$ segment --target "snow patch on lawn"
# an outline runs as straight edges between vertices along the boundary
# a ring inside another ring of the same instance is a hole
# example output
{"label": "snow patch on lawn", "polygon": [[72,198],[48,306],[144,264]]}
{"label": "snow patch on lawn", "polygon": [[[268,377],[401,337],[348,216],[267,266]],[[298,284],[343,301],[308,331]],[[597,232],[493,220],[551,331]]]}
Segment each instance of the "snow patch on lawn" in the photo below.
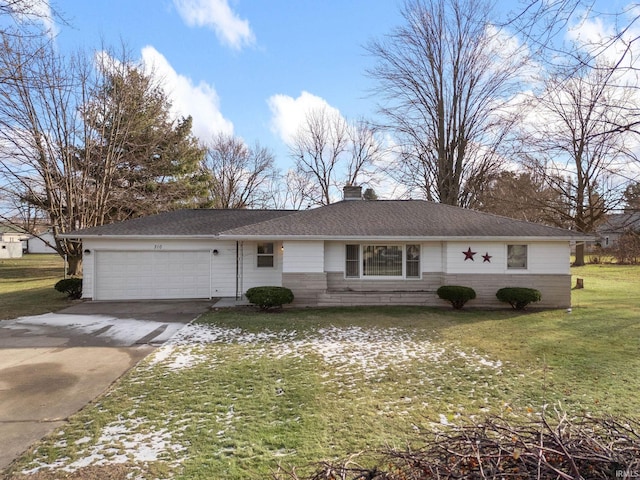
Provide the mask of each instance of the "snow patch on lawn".
{"label": "snow patch on lawn", "polygon": [[[32,475],[42,469],[54,470],[60,470],[71,473],[83,467],[130,463],[143,464],[156,461],[169,452],[180,453],[185,451],[186,447],[173,441],[171,432],[165,428],[156,430],[151,426],[148,432],[136,432],[140,427],[144,427],[145,420],[141,418],[135,418],[111,423],[103,428],[100,436],[95,443],[78,453],[79,460],[70,462],[68,457],[63,458],[51,464],[37,462],[34,468],[21,472],[26,475]],[[76,441],[76,445],[82,445],[88,443],[88,436]],[[180,464],[185,459],[181,458],[172,463],[176,465]]]}
{"label": "snow patch on lawn", "polygon": [[189,324],[182,329],[150,358],[148,363],[150,367],[160,365],[169,370],[177,370],[194,367],[208,360],[207,355],[202,353],[202,346],[215,343],[254,346],[253,355],[261,355],[279,359],[286,357],[304,358],[309,355],[319,356],[326,364],[336,367],[337,371],[358,369],[370,376],[385,370],[392,365],[399,365],[417,360],[443,364],[449,363],[456,358],[461,358],[471,367],[476,369],[487,368],[499,370],[503,363],[499,360],[489,360],[473,352],[467,353],[452,345],[436,344],[423,339],[416,340],[410,333],[394,328],[329,327],[320,329],[316,332],[301,336],[297,331],[283,331],[279,332],[265,331],[257,333],[246,331],[240,328],[227,328],[213,325]]}
{"label": "snow patch on lawn", "polygon": [[[147,374],[156,375],[151,369],[160,368],[173,372],[196,367],[206,362],[214,368],[217,361],[218,350],[207,346],[236,344],[250,347],[242,354],[252,358],[314,358],[330,366],[322,375],[338,389],[355,388],[360,380],[385,376],[390,369],[414,368],[420,373],[417,382],[436,395],[440,395],[442,375],[450,376],[459,369],[479,371],[478,382],[484,382],[494,374],[501,374],[502,362],[484,357],[474,352],[465,352],[456,345],[430,341],[399,328],[328,327],[307,333],[292,331],[263,331],[258,333],[246,331],[240,328],[228,328],[212,325],[188,324],[148,358],[145,369]],[[43,468],[71,472],[87,466],[129,463],[141,466],[149,462],[165,461],[172,467],[179,466],[184,460],[187,448],[179,440],[185,428],[160,428],[136,416],[135,410],[127,413],[128,419],[121,418],[103,428],[96,442],[84,437],[74,442],[78,450],[73,461],[66,457],[46,465],[37,459],[31,464],[33,468],[22,473],[32,474]],[[223,440],[232,432],[238,419],[233,403],[215,416],[220,430],[213,430],[211,435]],[[388,402],[380,408],[379,415],[404,415],[426,404],[408,397],[402,397],[396,402]],[[280,449],[273,454],[275,458],[294,454],[295,450]],[[439,414],[440,424],[447,425],[456,417]],[[373,395],[378,391],[368,381]],[[278,383],[276,391],[284,391]],[[184,420],[177,418],[177,426]]]}

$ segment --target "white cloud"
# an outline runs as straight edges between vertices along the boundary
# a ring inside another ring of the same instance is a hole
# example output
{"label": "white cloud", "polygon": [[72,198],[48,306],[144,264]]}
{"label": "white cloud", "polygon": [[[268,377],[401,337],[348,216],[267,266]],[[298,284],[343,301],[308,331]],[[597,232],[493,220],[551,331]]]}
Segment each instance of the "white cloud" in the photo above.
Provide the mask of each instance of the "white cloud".
{"label": "white cloud", "polygon": [[271,127],[272,131],[280,137],[285,144],[290,145],[300,126],[304,123],[307,113],[314,110],[326,109],[326,111],[340,116],[339,110],[329,105],[327,101],[322,98],[305,91],[304,91],[296,98],[281,94],[272,95],[268,100],[268,104],[272,113]]}
{"label": "white cloud", "polygon": [[245,46],[251,46],[255,41],[255,37],[249,25],[249,21],[239,18],[231,9],[227,0],[172,0],[180,15],[188,26],[207,27],[212,29],[216,34],[221,42],[237,50],[239,50]]}
{"label": "white cloud", "polygon": [[58,26],[56,25],[51,7],[48,0],[36,0],[32,2],[17,3],[15,7],[8,6],[14,10],[15,18],[22,22],[35,23],[41,23],[47,35],[52,38],[56,36],[59,32]]}
{"label": "white cloud", "polygon": [[142,49],[142,60],[148,71],[153,71],[161,81],[168,96],[172,103],[172,112],[176,117],[192,115],[193,119],[193,133],[204,142],[217,133],[233,134],[233,123],[225,118],[220,111],[219,98],[214,88],[205,82],[201,82],[197,85],[188,77],[178,74],[163,55],[150,45]]}
{"label": "white cloud", "polygon": [[629,6],[625,9],[626,14],[618,18],[608,17],[594,17],[592,12],[582,12],[568,29],[566,34],[566,38],[591,55],[596,55],[608,62],[617,64],[622,57],[626,60],[620,63],[620,67],[638,67],[636,56],[629,53],[629,45],[637,46],[640,33],[640,28],[635,21],[636,17],[640,12],[640,7]]}

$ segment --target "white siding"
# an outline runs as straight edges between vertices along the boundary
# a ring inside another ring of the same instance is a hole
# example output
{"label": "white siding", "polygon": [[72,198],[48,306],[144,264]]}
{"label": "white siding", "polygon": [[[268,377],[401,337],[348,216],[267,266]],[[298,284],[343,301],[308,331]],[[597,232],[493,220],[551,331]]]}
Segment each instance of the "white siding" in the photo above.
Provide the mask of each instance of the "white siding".
{"label": "white siding", "polygon": [[421,272],[443,272],[442,249],[442,244],[439,242],[428,242],[423,244],[422,243],[421,258]]}
{"label": "white siding", "polygon": [[18,258],[22,258],[22,242],[18,241],[4,242],[0,242],[0,259]]}
{"label": "white siding", "polygon": [[346,242],[327,241],[324,246],[324,268],[326,272],[344,272],[345,268],[345,248]]}
{"label": "white siding", "polygon": [[282,271],[285,273],[323,273],[325,264],[324,257],[324,241],[287,241],[282,245],[284,246],[283,255],[283,267]]}
{"label": "white siding", "polygon": [[541,243],[533,243],[529,244],[529,269],[531,273],[544,274],[570,274],[570,247],[569,242],[553,242]]}
{"label": "white siding", "polygon": [[[446,265],[445,272],[453,274],[461,273],[480,274],[500,273],[519,274],[569,274],[569,242],[491,242],[469,241],[467,242],[448,242],[445,246],[444,260]],[[528,244],[528,264],[526,269],[507,269],[507,244]],[[465,260],[464,252],[470,248],[475,253],[474,260]],[[483,258],[484,254],[491,257],[487,263]]]}
{"label": "white siding", "polygon": [[218,254],[212,254],[211,295],[214,297],[235,297],[236,293],[236,241],[225,241],[212,244],[212,250],[217,250]]}
{"label": "white siding", "polygon": [[243,292],[250,288],[258,286],[282,286],[282,242],[274,242],[274,267],[257,267],[257,246],[258,242],[253,242],[243,241],[241,245],[242,264],[239,288]]}

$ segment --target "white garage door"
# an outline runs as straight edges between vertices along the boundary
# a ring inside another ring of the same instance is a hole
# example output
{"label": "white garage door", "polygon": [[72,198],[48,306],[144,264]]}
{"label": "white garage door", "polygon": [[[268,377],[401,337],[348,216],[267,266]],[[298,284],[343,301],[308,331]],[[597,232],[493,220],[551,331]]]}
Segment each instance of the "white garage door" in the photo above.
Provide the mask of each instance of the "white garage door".
{"label": "white garage door", "polygon": [[97,251],[96,256],[94,300],[160,299],[210,298],[211,277],[211,254],[207,251]]}

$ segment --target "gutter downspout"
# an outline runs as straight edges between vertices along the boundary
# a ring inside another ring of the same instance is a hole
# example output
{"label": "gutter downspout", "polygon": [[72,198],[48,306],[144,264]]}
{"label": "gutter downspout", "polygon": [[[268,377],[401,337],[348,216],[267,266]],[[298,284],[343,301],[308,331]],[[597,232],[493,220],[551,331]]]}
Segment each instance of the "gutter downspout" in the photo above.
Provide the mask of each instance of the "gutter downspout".
{"label": "gutter downspout", "polygon": [[240,300],[242,298],[243,286],[243,241],[236,241],[236,289],[235,296],[236,300]]}
{"label": "gutter downspout", "polygon": [[235,267],[236,271],[235,288],[235,296],[236,300],[238,300],[239,280],[239,241],[236,241],[236,263]]}

